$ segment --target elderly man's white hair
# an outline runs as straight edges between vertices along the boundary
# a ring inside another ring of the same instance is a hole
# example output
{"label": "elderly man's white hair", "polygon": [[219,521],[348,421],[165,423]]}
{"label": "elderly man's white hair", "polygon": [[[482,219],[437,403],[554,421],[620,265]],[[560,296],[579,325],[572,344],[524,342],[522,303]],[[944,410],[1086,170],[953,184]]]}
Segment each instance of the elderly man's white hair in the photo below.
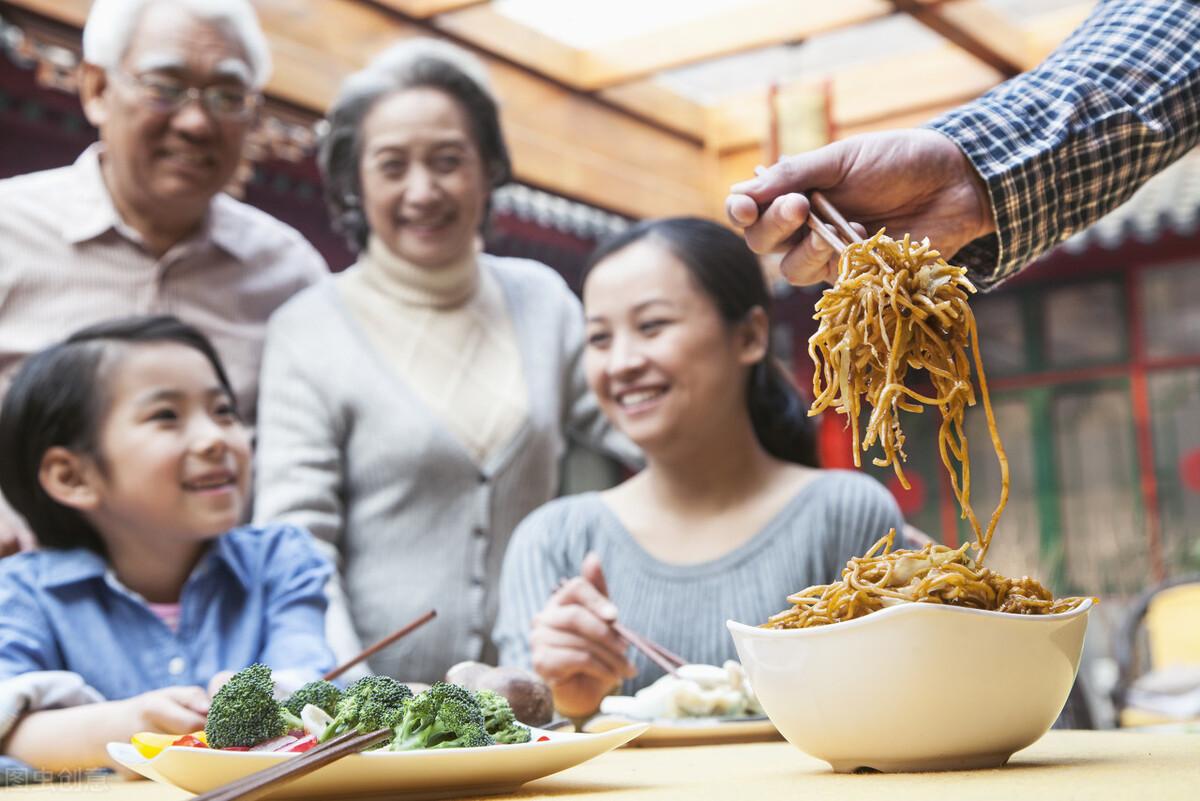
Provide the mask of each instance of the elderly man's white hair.
{"label": "elderly man's white hair", "polygon": [[94,0],[83,33],[83,57],[85,61],[106,69],[116,69],[127,50],[139,19],[146,8],[154,4],[163,3],[200,19],[228,26],[246,52],[255,89],[264,86],[271,72],[270,52],[256,14],[248,0]]}

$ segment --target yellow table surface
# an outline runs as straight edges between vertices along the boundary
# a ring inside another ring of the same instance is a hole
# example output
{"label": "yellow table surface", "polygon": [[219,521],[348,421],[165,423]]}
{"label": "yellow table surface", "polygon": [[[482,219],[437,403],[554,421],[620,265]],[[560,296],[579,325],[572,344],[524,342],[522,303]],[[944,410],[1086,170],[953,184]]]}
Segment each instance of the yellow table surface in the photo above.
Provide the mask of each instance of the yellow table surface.
{"label": "yellow table surface", "polygon": [[[1195,801],[1200,798],[1200,735],[1109,732],[1052,731],[1032,746],[1016,754],[1005,768],[951,773],[841,775],[832,773],[826,764],[805,755],[784,742],[696,747],[621,749],[561,773],[528,784],[515,794],[482,797],[490,799],[569,799],[573,801],[728,801],[742,799],[757,801],[854,801],[861,799],[896,801],[984,801],[1107,801]],[[0,790],[0,801],[63,799],[119,799],[123,801],[180,801],[192,797],[188,792],[150,782],[110,780],[79,785],[48,785]]]}

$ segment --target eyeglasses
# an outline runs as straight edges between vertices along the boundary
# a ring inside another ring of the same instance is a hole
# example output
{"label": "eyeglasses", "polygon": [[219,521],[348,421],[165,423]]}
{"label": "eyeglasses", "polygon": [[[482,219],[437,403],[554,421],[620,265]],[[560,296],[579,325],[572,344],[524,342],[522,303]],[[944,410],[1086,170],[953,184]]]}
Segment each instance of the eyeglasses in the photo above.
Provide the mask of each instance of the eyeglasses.
{"label": "eyeglasses", "polygon": [[111,72],[136,90],[142,103],[154,112],[166,114],[174,113],[187,104],[199,100],[205,110],[214,117],[227,120],[244,120],[250,116],[260,101],[259,95],[245,87],[237,85],[215,85],[202,88],[191,86],[175,78],[153,73],[134,75],[120,71]]}

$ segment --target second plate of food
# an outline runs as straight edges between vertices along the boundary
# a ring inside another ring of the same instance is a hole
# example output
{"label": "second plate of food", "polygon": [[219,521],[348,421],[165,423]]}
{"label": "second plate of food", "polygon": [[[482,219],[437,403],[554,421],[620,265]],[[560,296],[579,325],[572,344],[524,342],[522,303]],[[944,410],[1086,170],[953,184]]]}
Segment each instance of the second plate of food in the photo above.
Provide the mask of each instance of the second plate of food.
{"label": "second plate of food", "polygon": [[584,732],[597,733],[617,729],[635,723],[645,723],[649,726],[641,735],[626,744],[631,747],[658,747],[742,743],[778,740],[782,737],[766,716],[749,716],[635,720],[626,716],[607,714],[599,714],[584,725]]}

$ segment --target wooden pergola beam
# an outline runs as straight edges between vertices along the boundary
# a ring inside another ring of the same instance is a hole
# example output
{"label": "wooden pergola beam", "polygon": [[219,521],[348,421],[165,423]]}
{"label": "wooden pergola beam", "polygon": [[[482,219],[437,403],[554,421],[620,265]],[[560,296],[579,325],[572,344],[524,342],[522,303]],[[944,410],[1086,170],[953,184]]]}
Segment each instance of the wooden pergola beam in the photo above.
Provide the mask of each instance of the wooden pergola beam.
{"label": "wooden pergola beam", "polygon": [[471,6],[489,2],[491,0],[373,0],[380,5],[418,19],[426,19],[444,13],[459,10]]}
{"label": "wooden pergola beam", "polygon": [[709,109],[663,86],[654,80],[646,79],[625,84],[600,91],[597,96],[615,105],[629,110],[698,142],[706,142],[709,136]]}
{"label": "wooden pergola beam", "polygon": [[489,3],[484,3],[455,12],[440,15],[429,20],[435,28],[487,52],[493,53],[538,73],[545,75],[566,86],[578,88],[577,77],[581,70],[581,52],[519,21],[500,12]]}
{"label": "wooden pergola beam", "polygon": [[589,92],[618,86],[662,71],[722,56],[795,41],[890,14],[894,11],[888,0],[841,0],[833,4],[825,0],[756,0],[739,8],[681,24],[669,30],[656,30],[587,50],[571,47],[507,15],[489,3],[434,17],[434,26],[482,48],[544,73],[573,88]]}
{"label": "wooden pergola beam", "polygon": [[[593,93],[577,87],[591,52],[575,50],[496,12],[486,0],[271,0],[257,5],[277,66],[266,93],[312,113],[323,114],[344,77],[394,41],[443,29],[455,39],[478,50],[493,76],[518,180],[635,217],[696,213],[718,216],[726,185],[759,162],[767,135],[766,90],[749,91],[711,107],[689,100],[650,78],[632,78],[657,64],[713,56],[689,40],[687,26],[650,38],[622,42],[636,54],[619,64],[605,59],[604,72],[593,64],[593,82],[621,81]],[[947,107],[973,98],[1004,78],[1005,73],[959,48],[948,45],[913,55],[894,56],[840,71],[829,79],[835,135],[921,122]],[[1030,25],[1016,28],[974,0],[906,0],[992,42],[1008,41],[1006,69],[1030,66],[1060,42],[1095,5],[1089,0],[1037,17]],[[850,24],[848,15],[893,10],[893,0],[849,0],[833,4],[818,0],[760,1],[763,7],[790,8],[812,34],[821,25]],[[80,28],[91,0],[5,0],[8,4]]]}
{"label": "wooden pergola beam", "polygon": [[[926,51],[918,59],[908,55],[887,57],[838,72],[830,77],[831,112],[835,138],[857,131],[917,124],[952,106],[973,99],[1005,79],[1001,73],[958,47],[946,45]],[[767,90],[757,90],[726,99],[721,105],[710,110],[710,137],[706,142],[723,153],[753,146],[767,140]],[[1031,20],[1030,25],[1005,34],[1013,40],[1027,42],[1029,67],[1035,66],[1088,15],[1095,3],[1087,0]]]}
{"label": "wooden pergola beam", "polygon": [[1038,63],[1031,55],[1027,36],[1004,16],[980,0],[889,0],[895,9],[905,13],[998,72],[1005,78],[1013,77]]}
{"label": "wooden pergola beam", "polygon": [[580,72],[576,85],[585,91],[614,86],[667,70],[751,50],[801,41],[815,35],[850,26],[888,15],[893,11],[887,0],[758,0],[718,14],[680,24],[668,30],[651,31],[581,52]]}
{"label": "wooden pergola beam", "polygon": [[[902,116],[912,110],[942,106],[971,99],[992,87],[1002,79],[999,73],[958,48],[945,45],[922,52],[920,59],[908,54],[888,57],[834,74],[830,79],[829,91],[834,132],[862,125],[868,122]],[[766,140],[768,131],[767,90],[756,90],[729,99],[713,112],[710,146],[722,151],[738,150]],[[812,92],[823,91],[819,84],[810,83]]]}
{"label": "wooden pergola beam", "polygon": [[[707,209],[705,155],[701,145],[528,71],[483,54],[501,104],[502,119],[517,179],[547,190],[634,217],[703,213]],[[265,89],[268,95],[323,115],[345,76],[361,67],[371,56],[400,39],[428,33],[375,6],[350,0],[275,0],[257,8],[271,47],[276,69]],[[91,0],[9,0],[13,5],[81,29]]]}

